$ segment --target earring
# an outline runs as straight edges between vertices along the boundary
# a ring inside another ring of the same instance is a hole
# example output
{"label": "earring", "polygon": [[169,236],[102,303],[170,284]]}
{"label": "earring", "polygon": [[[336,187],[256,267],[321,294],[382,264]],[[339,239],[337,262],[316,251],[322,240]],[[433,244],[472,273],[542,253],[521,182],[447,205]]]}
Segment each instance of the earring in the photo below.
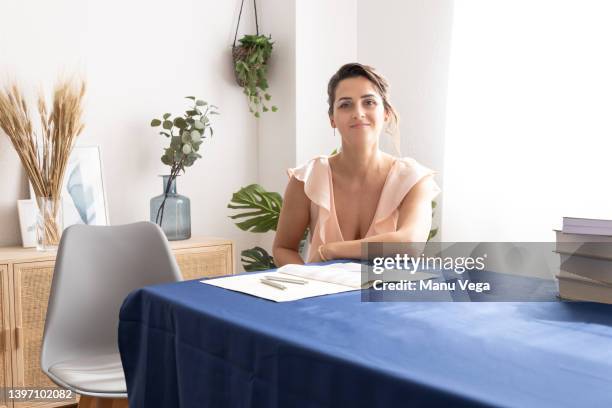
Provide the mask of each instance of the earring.
{"label": "earring", "polygon": [[391,122],[387,122],[386,126],[385,127],[385,133],[390,134],[388,135],[393,135],[395,130],[394,127],[394,126]]}
{"label": "earring", "polygon": [[336,128],[333,128],[334,137],[335,139],[336,133]]}

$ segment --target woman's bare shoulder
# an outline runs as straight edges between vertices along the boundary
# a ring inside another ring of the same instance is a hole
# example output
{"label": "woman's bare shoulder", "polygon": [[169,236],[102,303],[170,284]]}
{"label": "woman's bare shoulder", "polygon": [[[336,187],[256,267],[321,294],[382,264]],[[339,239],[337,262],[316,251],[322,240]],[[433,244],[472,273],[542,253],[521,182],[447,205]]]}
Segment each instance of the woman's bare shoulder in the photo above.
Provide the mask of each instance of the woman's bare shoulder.
{"label": "woman's bare shoulder", "polygon": [[284,198],[285,203],[289,202],[309,200],[306,194],[305,189],[305,182],[295,177],[291,177],[288,183],[285,191]]}

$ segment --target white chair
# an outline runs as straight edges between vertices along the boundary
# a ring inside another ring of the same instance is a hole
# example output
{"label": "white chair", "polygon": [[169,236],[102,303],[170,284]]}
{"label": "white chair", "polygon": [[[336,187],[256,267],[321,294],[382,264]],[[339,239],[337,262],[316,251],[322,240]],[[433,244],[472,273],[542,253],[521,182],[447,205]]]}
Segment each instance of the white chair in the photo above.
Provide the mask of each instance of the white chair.
{"label": "white chair", "polygon": [[179,269],[161,229],[153,223],[141,222],[122,226],[97,226],[75,225],[64,230],[57,254],[41,350],[41,368],[53,382],[82,396],[78,407],[114,406],[127,406],[127,393],[123,370],[118,349],[117,335],[120,309],[123,301],[132,290],[149,285],[182,280]]}

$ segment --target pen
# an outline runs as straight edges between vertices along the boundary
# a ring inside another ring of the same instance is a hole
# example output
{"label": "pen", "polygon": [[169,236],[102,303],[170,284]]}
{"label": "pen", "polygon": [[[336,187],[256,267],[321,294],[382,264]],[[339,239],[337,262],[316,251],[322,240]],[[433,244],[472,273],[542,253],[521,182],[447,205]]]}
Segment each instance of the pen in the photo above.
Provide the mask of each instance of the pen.
{"label": "pen", "polygon": [[282,284],[265,279],[260,279],[260,282],[267,285],[274,287],[281,290],[285,290],[286,288],[286,286],[282,285]]}
{"label": "pen", "polygon": [[299,284],[304,284],[308,283],[308,281],[299,279],[288,278],[275,276],[265,276],[265,279],[274,281]]}

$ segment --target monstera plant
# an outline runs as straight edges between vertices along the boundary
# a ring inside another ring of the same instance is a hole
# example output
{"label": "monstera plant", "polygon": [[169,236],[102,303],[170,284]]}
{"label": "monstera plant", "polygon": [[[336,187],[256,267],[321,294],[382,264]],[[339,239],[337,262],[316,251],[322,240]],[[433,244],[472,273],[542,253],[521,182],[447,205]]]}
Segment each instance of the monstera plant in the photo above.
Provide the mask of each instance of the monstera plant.
{"label": "monstera plant", "polygon": [[[438,227],[434,228],[432,228],[429,233],[427,241],[429,241],[433,238],[434,238],[438,231]],[[432,204],[432,220],[433,218],[435,213],[435,209],[437,205],[437,203],[434,199],[431,204]]]}
{"label": "monstera plant", "polygon": [[[264,233],[270,231],[276,231],[283,200],[279,193],[267,191],[258,184],[251,184],[234,193],[230,202],[227,207],[238,211],[229,217],[234,220],[240,220],[234,223],[242,230],[258,233]],[[258,246],[241,251],[241,260],[244,270],[248,272],[272,269],[277,267],[274,262],[273,257],[263,248]],[[300,252],[303,252],[308,233],[308,227],[300,243]],[[428,241],[438,233],[438,228],[430,229]],[[437,203],[432,200],[432,219]]]}
{"label": "monstera plant", "polygon": [[[252,184],[242,188],[237,192],[233,194],[228,208],[241,211],[229,217],[235,220],[240,220],[235,223],[241,230],[259,233],[264,233],[270,231],[276,231],[279,216],[282,205],[282,199],[281,195],[275,192],[268,192],[257,184]],[[253,248],[241,251],[241,259],[244,268],[247,272],[270,269],[276,267],[272,258],[265,249],[257,246]]]}

